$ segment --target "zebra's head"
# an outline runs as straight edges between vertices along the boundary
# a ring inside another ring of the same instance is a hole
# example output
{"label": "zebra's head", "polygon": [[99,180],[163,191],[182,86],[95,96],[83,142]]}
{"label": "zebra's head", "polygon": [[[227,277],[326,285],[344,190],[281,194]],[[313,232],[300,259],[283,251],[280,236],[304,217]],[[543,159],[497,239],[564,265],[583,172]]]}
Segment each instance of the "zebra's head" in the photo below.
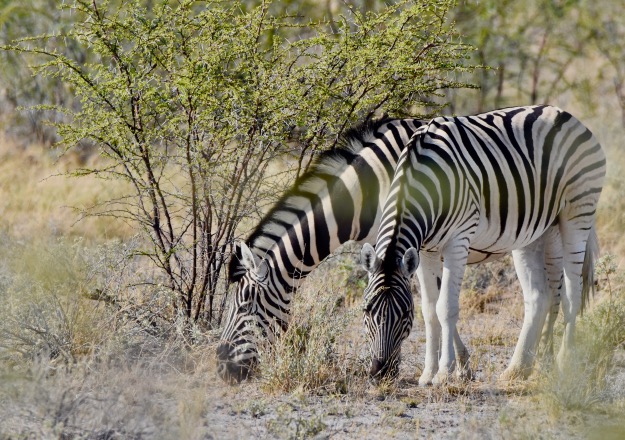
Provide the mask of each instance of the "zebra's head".
{"label": "zebra's head", "polygon": [[257,256],[242,242],[233,258],[237,260],[231,263],[230,280],[238,283],[236,291],[230,305],[221,339],[216,352],[218,373],[223,380],[230,383],[237,383],[249,377],[258,361],[258,339],[260,335],[270,340],[274,338],[273,325],[277,318],[268,316],[268,311],[272,308],[267,306],[268,289],[267,284],[269,269],[267,261]]}
{"label": "zebra's head", "polygon": [[380,259],[371,245],[364,244],[361,255],[362,261],[369,274],[369,281],[364,293],[364,323],[367,333],[369,346],[372,359],[370,375],[375,380],[379,380],[385,377],[395,377],[398,372],[400,358],[401,344],[407,338],[413,325],[414,307],[410,285],[410,277],[419,265],[419,255],[415,248],[409,248],[401,258],[393,257],[393,261],[387,262],[388,258]]}

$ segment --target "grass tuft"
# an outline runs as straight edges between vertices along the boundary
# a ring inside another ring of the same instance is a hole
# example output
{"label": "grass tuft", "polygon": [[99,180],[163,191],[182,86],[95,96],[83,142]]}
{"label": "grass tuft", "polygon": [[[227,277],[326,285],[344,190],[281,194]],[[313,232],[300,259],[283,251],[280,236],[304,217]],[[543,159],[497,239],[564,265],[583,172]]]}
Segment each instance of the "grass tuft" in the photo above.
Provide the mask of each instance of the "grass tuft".
{"label": "grass tuft", "polygon": [[353,384],[365,382],[365,371],[364,360],[357,357],[364,351],[364,345],[343,340],[348,327],[354,323],[358,309],[346,307],[343,295],[344,285],[343,275],[337,276],[327,272],[327,268],[322,267],[311,277],[303,288],[299,290],[292,304],[291,319],[288,329],[280,336],[274,344],[265,344],[261,349],[260,375],[263,389],[268,392],[290,392],[296,390],[303,390],[318,393],[344,394],[352,390]]}
{"label": "grass tuft", "polygon": [[108,310],[104,303],[87,300],[84,296],[91,287],[90,273],[87,267],[87,257],[80,241],[49,240],[44,242],[18,243],[3,240],[0,252],[0,336],[0,358],[12,359],[14,363],[34,360],[42,356],[68,363],[76,362],[79,356],[86,354],[102,343],[104,333],[99,325],[105,323]]}

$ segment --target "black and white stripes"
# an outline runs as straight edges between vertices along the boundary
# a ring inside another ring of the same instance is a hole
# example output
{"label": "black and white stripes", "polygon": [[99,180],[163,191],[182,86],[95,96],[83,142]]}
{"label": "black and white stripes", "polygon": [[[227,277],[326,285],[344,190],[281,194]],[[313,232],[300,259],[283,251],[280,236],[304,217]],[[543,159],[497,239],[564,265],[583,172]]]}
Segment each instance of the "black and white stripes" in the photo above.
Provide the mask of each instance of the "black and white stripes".
{"label": "black and white stripes", "polygon": [[246,377],[258,357],[255,339],[258,335],[272,339],[276,329],[287,325],[292,294],[300,279],[304,277],[341,244],[349,240],[372,242],[377,234],[382,204],[385,200],[399,155],[422,122],[413,119],[380,121],[355,128],[346,134],[341,148],[323,154],[310,171],[301,177],[264,218],[245,243],[241,244],[231,262],[229,270],[230,281],[238,283],[235,295],[231,303],[217,353],[219,374],[227,381],[238,381]]}
{"label": "black and white stripes", "polygon": [[365,323],[370,336],[373,359],[372,374],[384,374],[395,369],[401,344],[412,326],[413,305],[407,279],[416,268],[422,288],[422,307],[426,324],[426,364],[420,383],[443,382],[456,366],[456,355],[463,359],[466,351],[457,333],[459,288],[466,264],[512,251],[526,301],[525,319],[518,344],[505,377],[526,376],[531,368],[540,330],[551,303],[545,272],[547,261],[557,261],[553,273],[564,272],[563,312],[566,324],[565,338],[558,357],[562,360],[573,341],[575,318],[582,304],[582,279],[589,282],[593,262],[591,248],[595,247],[594,216],[605,173],[605,157],[598,142],[587,128],[568,113],[548,105],[504,109],[474,116],[436,118],[417,131],[399,161],[384,209],[375,248],[363,246],[363,260],[369,272],[369,285],[365,292]]}

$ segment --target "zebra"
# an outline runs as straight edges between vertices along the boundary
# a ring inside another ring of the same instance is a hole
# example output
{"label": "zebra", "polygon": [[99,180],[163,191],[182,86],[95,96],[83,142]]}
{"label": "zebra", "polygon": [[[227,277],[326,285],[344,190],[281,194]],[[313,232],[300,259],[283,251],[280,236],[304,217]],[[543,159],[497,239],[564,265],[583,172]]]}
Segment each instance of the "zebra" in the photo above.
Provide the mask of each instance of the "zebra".
{"label": "zebra", "polygon": [[396,374],[403,340],[408,336],[413,324],[414,305],[409,287],[409,277],[416,271],[422,290],[422,305],[426,334],[426,358],[419,384],[438,384],[446,382],[455,368],[461,374],[466,351],[456,329],[459,313],[458,296],[466,264],[476,252],[494,256],[512,251],[514,263],[524,295],[525,315],[519,339],[509,365],[502,375],[503,379],[527,377],[531,371],[540,331],[550,305],[550,296],[544,294],[547,283],[544,269],[546,261],[553,261],[563,272],[562,308],[565,324],[564,337],[557,356],[558,367],[565,365],[574,343],[575,320],[593,288],[593,265],[598,249],[594,224],[596,208],[605,176],[606,160],[600,145],[589,129],[567,112],[550,105],[508,108],[466,117],[437,117],[417,130],[398,162],[389,194],[384,207],[375,247],[365,243],[360,256],[368,272],[369,281],[364,293],[364,321],[372,357],[371,375],[375,378]]}
{"label": "zebra", "polygon": [[226,382],[237,382],[246,378],[258,360],[257,335],[273,340],[277,329],[286,329],[292,295],[301,279],[305,277],[327,256],[347,241],[374,242],[381,213],[381,207],[389,190],[394,169],[401,152],[417,129],[426,122],[415,119],[384,119],[364,123],[347,131],[338,148],[323,153],[307,173],[303,174],[266,215],[246,241],[237,246],[229,266],[229,281],[238,285],[231,302],[217,350],[218,373]]}

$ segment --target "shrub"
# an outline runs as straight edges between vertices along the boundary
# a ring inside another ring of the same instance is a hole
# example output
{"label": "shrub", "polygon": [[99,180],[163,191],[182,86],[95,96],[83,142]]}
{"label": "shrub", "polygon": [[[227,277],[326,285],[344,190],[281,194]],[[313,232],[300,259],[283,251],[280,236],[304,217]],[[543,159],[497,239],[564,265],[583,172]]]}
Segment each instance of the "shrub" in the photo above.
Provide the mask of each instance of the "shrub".
{"label": "shrub", "polygon": [[[34,56],[35,73],[60,79],[75,95],[80,107],[58,106],[52,108],[65,114],[67,122],[55,124],[64,146],[71,149],[87,142],[97,146],[110,165],[77,172],[130,182],[134,193],[110,201],[101,212],[129,220],[141,228],[150,243],[142,251],[162,273],[156,283],[170,289],[172,314],[193,322],[204,317],[209,324],[218,324],[221,311],[218,295],[225,287],[220,277],[240,228],[247,221],[257,219],[262,211],[309,162],[311,152],[336,145],[338,137],[356,120],[369,119],[384,112],[400,114],[434,111],[441,106],[434,101],[443,89],[467,86],[456,78],[469,48],[461,44],[447,18],[452,0],[405,1],[387,6],[379,12],[363,14],[348,7],[337,21],[306,21],[302,17],[272,15],[270,0],[252,8],[240,1],[123,2],[77,0],[61,6],[76,18],[68,32],[23,40],[6,49]],[[61,39],[87,55],[88,63],[55,49]],[[269,165],[289,152],[294,172]]]}

